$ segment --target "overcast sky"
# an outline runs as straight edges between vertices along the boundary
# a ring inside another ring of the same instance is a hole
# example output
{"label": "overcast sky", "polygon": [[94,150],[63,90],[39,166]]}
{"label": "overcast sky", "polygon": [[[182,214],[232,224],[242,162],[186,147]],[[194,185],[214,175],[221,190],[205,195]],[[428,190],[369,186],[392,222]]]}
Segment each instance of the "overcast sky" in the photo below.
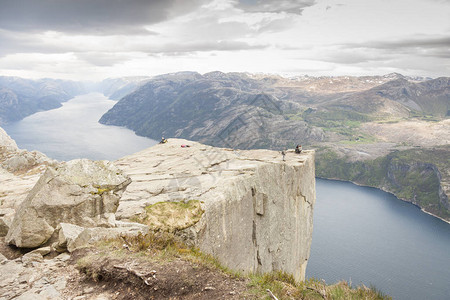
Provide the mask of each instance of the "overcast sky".
{"label": "overcast sky", "polygon": [[151,75],[188,70],[203,73],[216,70],[224,71],[276,73],[286,75],[366,75],[398,72],[403,74],[436,77],[450,75],[450,0],[126,0],[0,0],[0,75],[34,78],[47,77],[79,80],[139,75]]}

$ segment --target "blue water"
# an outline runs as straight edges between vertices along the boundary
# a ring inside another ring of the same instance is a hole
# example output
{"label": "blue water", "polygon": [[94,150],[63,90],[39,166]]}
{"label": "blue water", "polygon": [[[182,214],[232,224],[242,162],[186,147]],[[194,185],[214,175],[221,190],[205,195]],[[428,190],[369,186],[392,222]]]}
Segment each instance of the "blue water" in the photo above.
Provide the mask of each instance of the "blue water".
{"label": "blue water", "polygon": [[344,280],[351,281],[353,285],[365,284],[367,286],[373,285],[378,289],[396,299],[450,299],[450,224],[424,213],[414,205],[399,200],[391,194],[372,188],[360,187],[350,183],[317,179],[316,184],[317,199],[314,210],[314,227],[311,254],[307,269],[307,277],[322,278],[329,284]]}
{"label": "blue water", "polygon": [[[371,188],[357,186],[350,183],[317,179],[316,187],[317,199],[314,210],[314,227],[311,254],[307,269],[307,277],[323,278],[329,285],[344,279],[355,285],[364,284],[368,286],[372,285],[395,299],[450,299],[450,225],[436,218],[421,212],[417,207],[402,201],[387,193]],[[99,94],[89,94],[76,97],[58,109],[38,113],[3,128],[15,139],[19,147],[43,152],[50,157],[61,160],[82,158],[114,160],[154,145],[156,141],[136,136],[132,131],[120,127],[100,125],[98,121],[102,114],[116,103]]]}
{"label": "blue water", "polygon": [[134,153],[154,145],[157,141],[135,135],[133,131],[125,128],[113,126],[106,126],[98,123],[99,118],[116,103],[99,93],[92,93],[78,96],[63,104],[63,106],[57,109],[37,113],[15,123],[3,126],[5,130],[16,142],[20,148],[39,151],[54,159],[61,160],[69,160],[77,158],[87,158],[95,160],[114,160],[129,154]]}

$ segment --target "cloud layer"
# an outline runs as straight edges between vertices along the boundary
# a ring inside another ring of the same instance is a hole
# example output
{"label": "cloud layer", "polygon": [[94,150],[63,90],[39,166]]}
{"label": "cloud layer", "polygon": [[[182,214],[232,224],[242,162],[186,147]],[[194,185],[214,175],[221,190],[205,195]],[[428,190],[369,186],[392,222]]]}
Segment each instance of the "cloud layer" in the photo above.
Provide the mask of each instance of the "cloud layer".
{"label": "cloud layer", "polygon": [[13,75],[31,77],[41,76],[74,78],[118,76],[131,75],[146,75],[176,71],[185,69],[205,72],[213,70],[328,75],[381,73],[393,71],[411,75],[450,76],[450,20],[450,2],[434,0],[366,0],[342,0],[338,3],[331,0],[98,0],[1,0],[0,5],[0,75]]}
{"label": "cloud layer", "polygon": [[317,2],[314,0],[280,0],[276,1],[270,0],[238,0],[236,7],[248,12],[255,12],[278,13],[284,12],[286,13],[301,14],[304,9],[308,7],[313,6]]}
{"label": "cloud layer", "polygon": [[205,1],[198,0],[130,0],[126,1],[120,0],[38,0],[2,0],[0,14],[0,28],[15,31],[30,31],[34,32],[49,31],[59,31],[64,32],[98,34],[123,33],[145,33],[144,26],[165,21],[178,15],[187,13],[195,9]]}

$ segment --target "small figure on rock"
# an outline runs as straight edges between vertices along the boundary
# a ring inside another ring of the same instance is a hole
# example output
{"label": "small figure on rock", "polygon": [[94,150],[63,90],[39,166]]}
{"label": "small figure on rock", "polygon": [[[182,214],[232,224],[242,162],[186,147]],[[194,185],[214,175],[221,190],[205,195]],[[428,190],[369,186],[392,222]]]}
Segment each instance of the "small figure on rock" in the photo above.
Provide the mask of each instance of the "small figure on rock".
{"label": "small figure on rock", "polygon": [[281,152],[283,160],[284,162],[285,160],[285,158],[286,152],[287,151],[283,150]]}
{"label": "small figure on rock", "polygon": [[167,143],[169,141],[163,137],[162,136],[160,143],[161,144]]}
{"label": "small figure on rock", "polygon": [[300,154],[302,151],[302,146],[301,145],[297,145],[295,149],[295,153]]}

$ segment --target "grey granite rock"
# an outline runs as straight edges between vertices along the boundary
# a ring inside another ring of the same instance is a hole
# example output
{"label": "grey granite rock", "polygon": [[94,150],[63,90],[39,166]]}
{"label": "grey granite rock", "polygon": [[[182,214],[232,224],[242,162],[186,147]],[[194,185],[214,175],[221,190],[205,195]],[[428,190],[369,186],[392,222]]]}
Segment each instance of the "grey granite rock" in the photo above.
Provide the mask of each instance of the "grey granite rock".
{"label": "grey granite rock", "polygon": [[111,227],[114,220],[114,214],[118,206],[120,197],[131,180],[122,174],[112,163],[105,161],[92,161],[84,159],[62,163],[56,168],[49,167],[33,188],[17,211],[13,221],[6,237],[6,241],[19,247],[33,248],[44,244],[53,234],[57,226],[62,222],[88,227],[101,226]]}
{"label": "grey granite rock", "polygon": [[[215,256],[228,267],[239,271],[268,272],[274,270],[282,270],[292,274],[299,280],[304,279],[307,262],[309,257],[313,223],[313,209],[315,201],[315,184],[314,151],[303,151],[301,155],[288,150],[285,162],[279,152],[264,150],[237,151],[212,147],[181,139],[169,139],[169,143],[158,145],[116,161],[116,165],[133,179],[122,198],[116,215],[117,219],[127,219],[146,215],[145,207],[160,202],[171,202],[199,200],[204,213],[196,224],[178,233],[184,237],[186,241]],[[191,147],[180,147],[187,144]]]}

